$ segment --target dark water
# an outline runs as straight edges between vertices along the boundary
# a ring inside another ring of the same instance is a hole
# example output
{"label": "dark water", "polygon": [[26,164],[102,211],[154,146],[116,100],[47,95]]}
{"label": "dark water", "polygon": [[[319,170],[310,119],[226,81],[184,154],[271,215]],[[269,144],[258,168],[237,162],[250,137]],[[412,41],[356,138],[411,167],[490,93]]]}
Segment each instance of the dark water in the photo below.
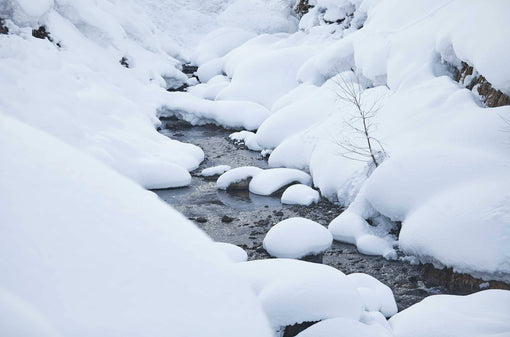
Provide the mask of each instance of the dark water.
{"label": "dark water", "polygon": [[[235,244],[246,250],[250,260],[271,258],[262,247],[263,238],[271,226],[282,220],[296,216],[302,216],[327,226],[332,219],[342,212],[342,208],[326,201],[308,207],[280,204],[280,197],[263,197],[244,191],[232,194],[216,189],[215,178],[207,179],[198,175],[201,170],[208,167],[225,164],[235,167],[251,165],[267,169],[267,161],[258,153],[244,149],[232,143],[228,138],[230,131],[214,126],[192,126],[182,121],[172,119],[165,120],[161,133],[181,141],[198,145],[204,150],[206,158],[199,168],[192,173],[193,177],[191,186],[185,188],[160,190],[155,191],[161,198],[193,221],[216,241]],[[466,275],[455,274],[447,270],[441,272],[429,265],[412,265],[404,261],[388,261],[381,257],[360,254],[353,245],[334,242],[331,248],[321,256],[310,257],[308,261],[319,262],[335,267],[345,273],[362,272],[373,276],[389,286],[393,291],[400,311],[432,294],[445,293],[465,294],[479,290],[479,284],[483,282]]]}

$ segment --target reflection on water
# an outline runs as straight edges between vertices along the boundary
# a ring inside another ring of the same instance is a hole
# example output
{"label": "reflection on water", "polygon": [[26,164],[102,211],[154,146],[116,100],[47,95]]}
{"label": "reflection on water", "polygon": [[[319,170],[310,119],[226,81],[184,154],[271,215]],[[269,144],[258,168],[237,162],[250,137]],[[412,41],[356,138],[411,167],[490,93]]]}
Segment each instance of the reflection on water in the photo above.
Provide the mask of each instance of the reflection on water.
{"label": "reflection on water", "polygon": [[217,193],[217,197],[224,205],[234,209],[241,210],[254,210],[258,208],[267,206],[276,208],[281,207],[280,197],[274,197],[262,196],[251,193],[247,190],[239,190],[226,192],[226,191],[219,190]]}

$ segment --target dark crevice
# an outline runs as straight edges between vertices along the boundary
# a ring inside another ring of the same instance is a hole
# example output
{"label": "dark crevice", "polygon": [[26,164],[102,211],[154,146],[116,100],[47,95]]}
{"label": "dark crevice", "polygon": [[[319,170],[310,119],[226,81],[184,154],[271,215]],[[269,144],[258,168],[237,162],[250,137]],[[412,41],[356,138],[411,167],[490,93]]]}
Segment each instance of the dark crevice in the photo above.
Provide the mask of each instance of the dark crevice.
{"label": "dark crevice", "polygon": [[0,34],[8,34],[9,30],[4,24],[4,19],[2,18],[0,18]]}

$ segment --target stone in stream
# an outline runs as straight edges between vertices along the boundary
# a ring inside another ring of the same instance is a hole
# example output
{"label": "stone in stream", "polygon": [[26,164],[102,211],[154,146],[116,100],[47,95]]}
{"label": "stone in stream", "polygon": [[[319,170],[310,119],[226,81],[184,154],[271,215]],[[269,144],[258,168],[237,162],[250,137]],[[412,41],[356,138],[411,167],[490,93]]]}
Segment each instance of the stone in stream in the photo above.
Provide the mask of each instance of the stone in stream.
{"label": "stone in stream", "polygon": [[234,219],[234,218],[227,216],[229,215],[225,215],[221,218],[221,222],[225,223],[229,223],[233,221]]}

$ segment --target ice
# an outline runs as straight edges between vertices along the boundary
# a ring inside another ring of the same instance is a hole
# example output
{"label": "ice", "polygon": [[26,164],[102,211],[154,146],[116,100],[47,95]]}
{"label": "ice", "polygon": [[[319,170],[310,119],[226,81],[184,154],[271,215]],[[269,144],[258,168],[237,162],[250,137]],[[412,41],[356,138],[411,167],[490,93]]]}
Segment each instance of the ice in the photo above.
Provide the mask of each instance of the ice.
{"label": "ice", "polygon": [[219,166],[215,166],[207,168],[202,170],[200,174],[201,176],[208,177],[218,175],[220,175],[226,172],[227,171],[231,170],[231,166],[227,165],[217,165]]}
{"label": "ice", "polygon": [[307,321],[315,321],[337,317],[342,317],[359,320],[362,309],[362,302],[356,289],[352,286],[343,273],[334,268],[324,265],[289,259],[271,259],[239,263],[234,265],[235,271],[250,283],[258,296],[274,330],[279,330],[283,327]]}
{"label": "ice", "polygon": [[298,259],[308,255],[314,255],[322,253],[331,246],[333,239],[331,234],[325,227],[314,221],[298,217],[294,217],[282,221],[278,223],[269,230],[263,241],[263,248],[272,256],[280,258],[293,258]]}
{"label": "ice", "polygon": [[2,279],[0,290],[0,334],[4,336],[28,335],[33,336],[138,336],[142,335],[161,336],[190,334],[194,336],[270,336],[266,320],[259,304],[247,285],[229,270],[232,264],[207,236],[184,217],[164,203],[153,193],[145,190],[94,158],[75,149],[54,137],[2,114],[0,118],[0,147],[4,156],[0,176],[0,200],[2,207],[0,214],[0,272]]}
{"label": "ice", "polygon": [[312,180],[309,174],[299,170],[286,168],[276,168],[264,170],[255,176],[250,183],[249,188],[250,192],[260,195],[271,195],[283,187],[293,183],[299,183],[311,186]]}
{"label": "ice", "polygon": [[342,318],[335,318],[327,319],[315,324],[301,332],[295,337],[337,337],[340,331],[342,335],[353,337],[390,337],[393,335],[389,331],[378,325],[370,325],[362,323],[356,320],[340,317]]}
{"label": "ice", "polygon": [[232,261],[233,262],[243,262],[248,260],[248,256],[246,252],[240,247],[233,244],[220,242],[216,242],[215,245],[227,255]]}
{"label": "ice", "polygon": [[486,290],[467,296],[441,295],[430,296],[392,317],[390,321],[395,337],[405,337],[409,336],[422,337],[437,337],[442,336],[461,337],[490,336],[508,336],[510,332],[510,291],[504,290]]}
{"label": "ice", "polygon": [[[216,184],[218,189],[225,190],[229,188],[230,186],[241,182],[247,179],[250,179],[259,174],[263,171],[262,169],[257,167],[251,166],[243,166],[245,167],[240,167],[232,169],[226,172],[219,177]],[[249,186],[246,184],[246,189]]]}
{"label": "ice", "polygon": [[320,196],[319,192],[306,185],[300,184],[296,184],[287,188],[282,195],[281,202],[284,204],[294,204],[310,206],[312,203],[316,203],[320,200]]}

